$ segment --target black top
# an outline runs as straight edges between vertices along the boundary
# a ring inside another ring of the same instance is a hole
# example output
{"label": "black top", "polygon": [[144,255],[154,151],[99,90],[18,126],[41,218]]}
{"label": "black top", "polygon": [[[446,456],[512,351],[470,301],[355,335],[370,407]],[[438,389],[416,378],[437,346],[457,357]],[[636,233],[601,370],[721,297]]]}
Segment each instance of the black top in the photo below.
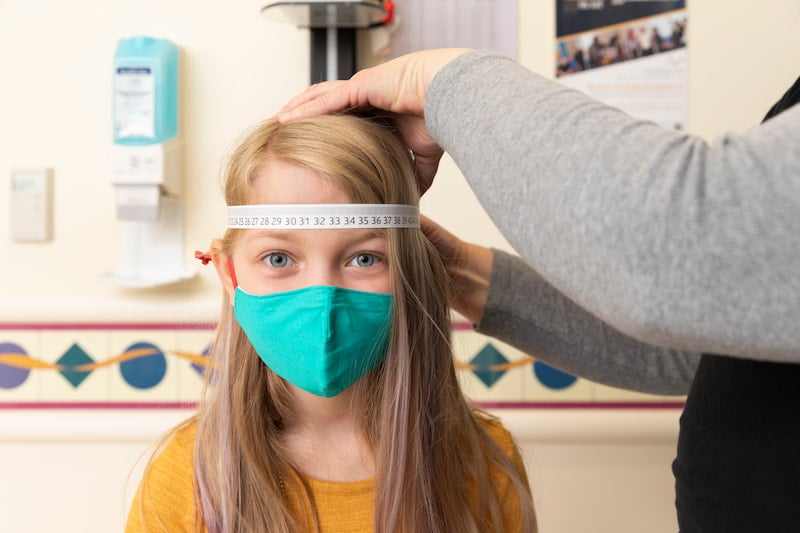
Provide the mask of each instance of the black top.
{"label": "black top", "polygon": [[763,120],[765,121],[796,104],[800,99],[800,77],[795,82],[783,96],[780,100],[773,105]]}
{"label": "black top", "polygon": [[[676,483],[676,504],[681,533],[714,532],[771,533],[800,532],[800,365],[762,362],[705,353],[701,358],[681,419],[677,453],[673,466]],[[769,119],[800,101],[800,77],[792,87],[770,110],[764,120]]]}

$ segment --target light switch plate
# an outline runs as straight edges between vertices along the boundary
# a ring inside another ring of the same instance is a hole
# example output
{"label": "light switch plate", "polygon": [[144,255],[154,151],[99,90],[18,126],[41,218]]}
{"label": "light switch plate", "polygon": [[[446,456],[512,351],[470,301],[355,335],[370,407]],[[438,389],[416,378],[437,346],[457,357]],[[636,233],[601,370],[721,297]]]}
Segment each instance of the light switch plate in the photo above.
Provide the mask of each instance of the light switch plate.
{"label": "light switch plate", "polygon": [[10,235],[12,240],[19,242],[44,242],[52,240],[53,236],[53,172],[51,168],[32,168],[30,169],[14,169],[11,173]]}

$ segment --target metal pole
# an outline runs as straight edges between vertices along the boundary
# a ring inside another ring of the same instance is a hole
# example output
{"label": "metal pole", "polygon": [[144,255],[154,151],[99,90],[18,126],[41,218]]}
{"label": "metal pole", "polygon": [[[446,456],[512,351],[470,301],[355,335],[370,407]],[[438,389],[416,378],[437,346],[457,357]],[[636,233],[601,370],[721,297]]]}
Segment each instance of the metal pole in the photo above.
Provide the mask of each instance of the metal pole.
{"label": "metal pole", "polygon": [[356,55],[356,28],[342,28],[324,27],[322,28],[311,28],[311,65],[310,80],[312,84],[323,81],[338,79],[347,79],[355,73]]}

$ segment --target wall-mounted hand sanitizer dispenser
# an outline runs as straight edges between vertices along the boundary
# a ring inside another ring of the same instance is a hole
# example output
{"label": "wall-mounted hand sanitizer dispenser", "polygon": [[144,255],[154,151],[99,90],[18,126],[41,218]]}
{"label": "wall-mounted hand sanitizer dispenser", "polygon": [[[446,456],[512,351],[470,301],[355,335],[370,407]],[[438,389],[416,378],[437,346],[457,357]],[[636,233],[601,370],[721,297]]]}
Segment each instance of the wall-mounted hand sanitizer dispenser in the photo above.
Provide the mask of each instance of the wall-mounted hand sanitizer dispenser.
{"label": "wall-mounted hand sanitizer dispenser", "polygon": [[113,143],[111,149],[111,181],[115,188],[117,216],[125,225],[124,254],[121,267],[110,277],[120,285],[136,287],[156,286],[181,280],[194,275],[184,269],[182,193],[183,171],[183,152],[178,127],[179,48],[168,40],[142,36],[136,36],[118,41],[113,64]]}

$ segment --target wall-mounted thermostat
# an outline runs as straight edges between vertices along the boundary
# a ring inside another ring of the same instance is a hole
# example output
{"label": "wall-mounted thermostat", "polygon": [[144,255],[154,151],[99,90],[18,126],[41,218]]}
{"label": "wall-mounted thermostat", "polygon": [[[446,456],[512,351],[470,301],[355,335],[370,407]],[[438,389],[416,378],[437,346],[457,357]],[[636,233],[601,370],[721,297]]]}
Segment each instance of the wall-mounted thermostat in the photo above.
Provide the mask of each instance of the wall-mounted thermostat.
{"label": "wall-mounted thermostat", "polygon": [[10,229],[11,239],[18,242],[39,242],[53,240],[53,173],[51,168],[38,168],[36,169],[16,169],[11,171],[11,182]]}

